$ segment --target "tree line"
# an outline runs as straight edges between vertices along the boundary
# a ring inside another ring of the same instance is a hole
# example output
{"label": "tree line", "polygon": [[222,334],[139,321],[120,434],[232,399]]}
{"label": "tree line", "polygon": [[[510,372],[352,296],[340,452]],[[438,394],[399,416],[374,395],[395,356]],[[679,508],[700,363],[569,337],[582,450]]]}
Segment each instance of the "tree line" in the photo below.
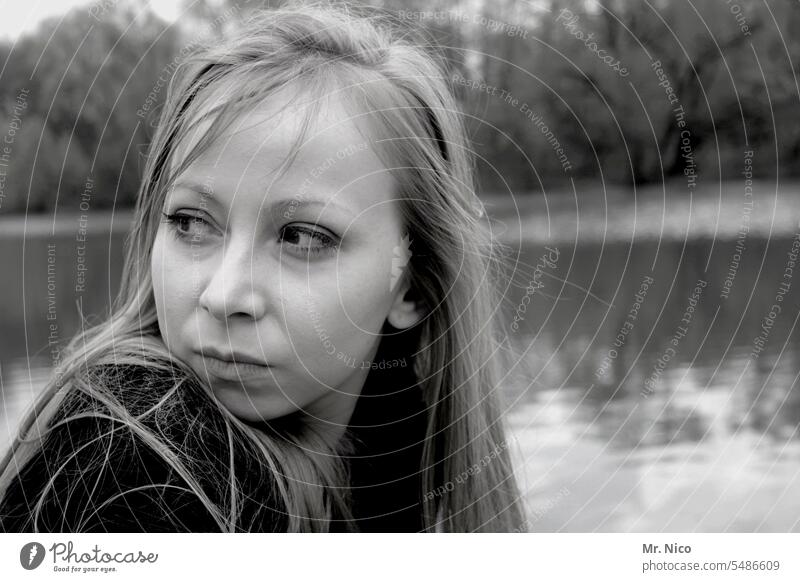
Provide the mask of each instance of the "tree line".
{"label": "tree line", "polygon": [[[630,186],[673,180],[689,188],[741,175],[747,153],[755,178],[793,177],[800,173],[800,125],[795,122],[800,98],[797,65],[800,49],[800,6],[795,1],[717,0],[491,0],[479,4],[457,0],[386,0],[373,2],[394,13],[398,20],[415,20],[443,50],[454,89],[461,103],[478,164],[480,188],[484,191],[511,189],[518,196],[546,187],[566,187],[571,180],[604,181]],[[133,206],[143,160],[169,77],[187,52],[236,28],[252,10],[279,3],[238,0],[187,1],[184,15],[177,24],[167,24],[136,0],[103,1],[43,21],[35,30],[0,46],[0,213],[77,209],[90,179],[92,209]]]}

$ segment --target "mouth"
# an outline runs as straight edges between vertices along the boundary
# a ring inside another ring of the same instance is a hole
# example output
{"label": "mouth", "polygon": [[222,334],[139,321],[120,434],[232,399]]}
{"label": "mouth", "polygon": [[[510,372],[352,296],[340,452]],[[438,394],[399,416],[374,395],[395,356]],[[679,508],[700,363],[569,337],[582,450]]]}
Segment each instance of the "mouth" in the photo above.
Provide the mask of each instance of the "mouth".
{"label": "mouth", "polygon": [[210,349],[205,349],[195,353],[200,365],[199,369],[206,371],[211,375],[222,380],[235,381],[256,378],[262,378],[270,375],[270,366],[255,358],[237,353],[223,353]]}

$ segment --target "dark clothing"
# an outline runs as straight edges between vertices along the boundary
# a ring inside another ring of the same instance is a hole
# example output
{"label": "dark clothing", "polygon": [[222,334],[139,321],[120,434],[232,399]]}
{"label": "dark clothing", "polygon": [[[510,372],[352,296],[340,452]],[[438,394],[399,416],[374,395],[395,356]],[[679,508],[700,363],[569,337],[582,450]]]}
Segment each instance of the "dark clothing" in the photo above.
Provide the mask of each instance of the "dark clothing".
{"label": "dark clothing", "polygon": [[350,461],[354,514],[358,528],[362,531],[417,532],[423,530],[421,498],[421,460],[426,431],[426,410],[421,391],[410,368],[406,366],[371,371],[351,419],[349,431],[364,443]]}
{"label": "dark clothing", "polygon": [[[39,451],[22,469],[6,493],[0,508],[0,529],[11,532],[30,531],[33,527],[30,519],[41,492],[52,478],[53,488],[45,495],[37,529],[46,532],[127,532],[220,531],[220,526],[185,479],[178,474],[153,446],[109,411],[100,394],[90,396],[73,388],[61,404]],[[212,497],[229,478],[226,464],[227,436],[223,418],[208,396],[193,382],[184,382],[175,390],[176,375],[138,366],[99,366],[88,371],[91,386],[104,386],[132,417],[139,418],[146,429],[172,445],[166,450],[179,458],[191,456],[196,467],[190,472],[198,480],[201,490],[216,504],[224,506],[223,500]],[[244,496],[241,514],[247,518],[247,529],[271,531],[282,523],[282,516],[275,511],[269,495],[273,489],[253,455],[242,453],[235,456],[235,472]]]}
{"label": "dark clothing", "polygon": [[[218,485],[230,482],[228,431],[221,414],[202,388],[187,380],[176,391],[174,375],[137,366],[104,367],[104,386],[113,387],[113,396],[135,417],[166,442],[174,443],[169,449],[180,460],[184,451],[194,459],[192,474],[197,480],[201,492],[195,491],[143,437],[115,419],[94,416],[74,417],[80,411],[104,409],[98,398],[73,390],[62,404],[38,453],[24,465],[0,502],[0,532],[22,532],[34,529],[30,519],[43,487],[52,479],[53,489],[45,496],[38,524],[39,532],[221,532],[220,524],[201,501],[198,493],[205,494],[216,507],[228,507],[227,498],[215,498],[228,490]],[[407,367],[388,370],[371,370],[351,420],[350,432],[356,441],[356,452],[349,458],[354,524],[359,531],[421,531],[420,463],[425,432],[424,408],[419,387],[413,387],[413,372]],[[277,532],[286,530],[286,519],[275,496],[272,478],[255,450],[242,449],[233,455],[234,474],[240,491],[240,531]],[[347,531],[344,522],[333,520],[330,531]],[[408,382],[412,389],[398,390],[398,385]],[[149,409],[163,399],[158,408]]]}

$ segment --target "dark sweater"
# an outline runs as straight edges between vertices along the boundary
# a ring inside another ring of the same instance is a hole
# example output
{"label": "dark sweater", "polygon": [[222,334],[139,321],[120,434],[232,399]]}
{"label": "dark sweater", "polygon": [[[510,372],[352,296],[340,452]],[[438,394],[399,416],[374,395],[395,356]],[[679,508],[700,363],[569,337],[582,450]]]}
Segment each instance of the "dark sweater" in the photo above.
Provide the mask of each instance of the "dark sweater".
{"label": "dark sweater", "polygon": [[353,459],[349,459],[351,471],[351,488],[357,527],[362,531],[418,532],[423,530],[422,516],[421,469],[422,452],[426,431],[426,413],[421,392],[410,366],[371,371],[350,422],[349,433],[363,442]]}
{"label": "dark sweater", "polygon": [[[94,417],[74,418],[74,413],[105,406],[95,398],[75,391],[63,401],[40,451],[21,470],[0,503],[0,532],[32,532],[30,517],[41,490],[52,477],[55,488],[44,499],[38,527],[43,532],[220,532],[218,523],[183,478],[139,436],[116,420]],[[399,389],[414,384],[410,367],[388,370],[371,370],[348,428],[356,443],[356,452],[347,460],[351,473],[352,504],[355,528],[361,531],[418,531],[422,530],[419,473],[425,424],[420,388]],[[165,436],[180,459],[181,451],[190,451],[197,464],[193,473],[203,491],[217,506],[227,506],[214,485],[228,482],[230,458],[226,430],[221,414],[200,387],[186,381],[179,390],[168,392],[175,381],[171,375],[137,366],[103,367],[105,385],[113,387],[112,393],[133,415],[140,415],[147,428]],[[266,532],[286,531],[286,520],[275,497],[271,476],[254,451],[240,450],[233,454],[234,473],[241,491],[241,531]],[[347,531],[344,522],[333,520],[330,531]],[[167,397],[155,413],[147,410],[163,397]],[[72,415],[71,421],[57,424]]]}

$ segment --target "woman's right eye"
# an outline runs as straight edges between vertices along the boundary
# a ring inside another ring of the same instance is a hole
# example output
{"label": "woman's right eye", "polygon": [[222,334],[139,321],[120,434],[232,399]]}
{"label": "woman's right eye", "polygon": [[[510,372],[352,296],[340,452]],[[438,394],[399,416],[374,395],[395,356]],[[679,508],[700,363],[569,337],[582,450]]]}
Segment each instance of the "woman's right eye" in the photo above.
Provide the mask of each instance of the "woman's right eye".
{"label": "woman's right eye", "polygon": [[190,240],[191,242],[200,243],[205,238],[213,233],[213,228],[211,224],[198,215],[184,212],[178,212],[170,214],[162,212],[171,231],[175,235],[180,239]]}

